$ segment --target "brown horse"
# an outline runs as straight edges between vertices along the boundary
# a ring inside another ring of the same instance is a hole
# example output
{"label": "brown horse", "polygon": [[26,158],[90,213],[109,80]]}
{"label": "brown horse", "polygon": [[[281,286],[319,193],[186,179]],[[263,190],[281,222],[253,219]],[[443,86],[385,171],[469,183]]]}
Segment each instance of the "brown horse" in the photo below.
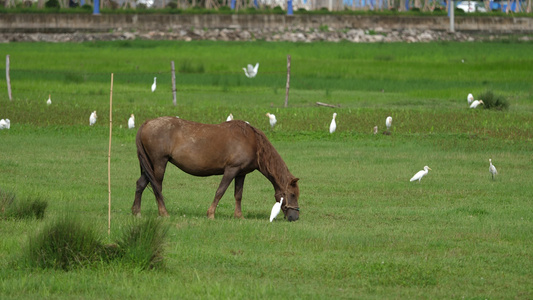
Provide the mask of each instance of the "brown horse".
{"label": "brown horse", "polygon": [[145,188],[150,183],[156,198],[160,216],[168,216],[162,194],[162,184],[167,163],[170,162],[188,174],[200,176],[223,175],[213,201],[207,212],[207,217],[213,219],[218,203],[233,179],[235,179],[235,218],[242,218],[241,203],[245,175],[257,169],[271,182],[274,188],[276,202],[284,198],[282,210],[289,221],[296,221],[299,217],[298,199],[299,195],[298,179],[293,176],[276,150],[261,131],[242,121],[230,121],[215,125],[198,123],[181,119],[176,117],[161,117],[146,122],[140,126],[136,138],[137,153],[140,164],[141,175],[137,182],[135,198],[132,208],[133,215],[140,215],[141,197]]}

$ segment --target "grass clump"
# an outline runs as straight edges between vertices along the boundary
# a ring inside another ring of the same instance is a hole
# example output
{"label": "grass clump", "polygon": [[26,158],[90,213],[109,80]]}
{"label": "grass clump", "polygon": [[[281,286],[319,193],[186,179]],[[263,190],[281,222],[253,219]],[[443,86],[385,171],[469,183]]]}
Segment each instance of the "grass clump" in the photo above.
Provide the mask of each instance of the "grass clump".
{"label": "grass clump", "polygon": [[32,238],[30,238],[28,249],[25,257],[29,266],[45,268],[61,269],[67,271],[79,267],[90,265],[101,260],[104,248],[102,243],[93,230],[70,218],[65,217],[47,225]]}
{"label": "grass clump", "polygon": [[134,265],[143,269],[150,269],[161,266],[163,261],[164,240],[168,229],[165,227],[160,219],[147,219],[140,221],[136,220],[124,229],[122,236],[117,242],[118,248],[118,255],[123,263]]}
{"label": "grass clump", "polygon": [[105,263],[119,262],[142,270],[155,268],[162,265],[164,241],[167,230],[160,220],[149,219],[133,223],[125,228],[116,244],[104,244],[93,229],[71,218],[65,217],[47,225],[30,239],[28,247],[24,254],[23,261],[30,267],[58,269],[67,271],[77,268],[90,266],[100,262]]}
{"label": "grass clump", "polygon": [[489,90],[489,91],[484,92],[479,95],[479,98],[483,100],[483,104],[484,109],[504,110],[508,110],[510,105],[508,100],[502,95],[496,94]]}
{"label": "grass clump", "polygon": [[39,219],[43,219],[45,211],[49,204],[45,201],[40,199],[30,199],[18,200],[15,194],[1,190],[0,191],[0,207],[1,217],[5,219],[29,219],[34,218]]}

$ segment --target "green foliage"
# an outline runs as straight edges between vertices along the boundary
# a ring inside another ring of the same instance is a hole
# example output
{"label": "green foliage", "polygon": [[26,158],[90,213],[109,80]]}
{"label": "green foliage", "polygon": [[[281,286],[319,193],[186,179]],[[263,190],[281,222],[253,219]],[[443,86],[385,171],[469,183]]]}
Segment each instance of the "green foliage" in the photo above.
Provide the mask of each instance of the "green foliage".
{"label": "green foliage", "polygon": [[499,94],[494,94],[491,90],[483,92],[476,98],[483,100],[483,109],[504,110],[508,110],[510,105],[508,100],[504,96]]}
{"label": "green foliage", "polygon": [[55,8],[59,9],[60,7],[60,5],[59,0],[49,0],[45,2],[45,7],[48,8]]}
{"label": "green foliage", "polygon": [[31,198],[20,200],[13,193],[4,191],[0,189],[0,217],[6,219],[13,219],[17,220],[26,219],[43,219],[45,211],[48,205],[46,201],[39,199],[33,199]]}
{"label": "green foliage", "polygon": [[76,268],[89,266],[101,260],[103,250],[103,246],[97,235],[93,230],[70,217],[65,217],[53,222],[50,222],[36,234],[30,238],[29,245],[23,258],[27,265],[31,267],[61,269],[67,271]]}
{"label": "green foliage", "polygon": [[118,248],[118,255],[123,263],[133,265],[142,269],[150,269],[160,267],[163,261],[164,247],[165,238],[168,228],[161,219],[149,218],[142,220],[136,220],[124,228],[122,236],[117,242]]}
{"label": "green foliage", "polygon": [[29,267],[60,269],[66,271],[91,266],[101,262],[109,263],[118,262],[122,265],[142,270],[156,268],[162,266],[163,260],[164,241],[167,229],[160,219],[149,218],[143,221],[134,222],[124,227],[123,233],[116,244],[104,245],[94,229],[69,216],[49,223],[30,239],[28,246],[21,260]]}

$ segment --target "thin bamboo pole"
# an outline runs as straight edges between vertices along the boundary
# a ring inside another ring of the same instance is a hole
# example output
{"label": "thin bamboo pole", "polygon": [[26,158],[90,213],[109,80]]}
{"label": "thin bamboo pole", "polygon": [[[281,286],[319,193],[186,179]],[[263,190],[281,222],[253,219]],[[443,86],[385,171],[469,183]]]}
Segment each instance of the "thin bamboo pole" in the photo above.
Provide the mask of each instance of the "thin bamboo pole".
{"label": "thin bamboo pole", "polygon": [[291,64],[290,66],[291,60],[291,56],[289,55],[287,55],[287,74],[286,91],[286,95],[285,100],[284,107],[288,107],[289,90],[290,86],[290,70]]}
{"label": "thin bamboo pole", "polygon": [[8,55],[6,55],[6,74],[7,88],[8,92],[9,100],[12,101],[12,94],[11,89],[9,69],[10,67],[10,56]]}
{"label": "thin bamboo pole", "polygon": [[109,129],[110,127],[109,134],[109,141],[108,162],[108,235],[110,235],[111,223],[111,156],[112,134],[112,106],[113,84],[113,73],[111,73],[111,78],[110,99],[110,103],[109,122],[110,124]]}
{"label": "thin bamboo pole", "polygon": [[171,65],[172,81],[172,87],[173,101],[173,105],[175,106],[177,105],[176,92],[176,81],[175,70],[175,66],[174,61],[171,61]]}

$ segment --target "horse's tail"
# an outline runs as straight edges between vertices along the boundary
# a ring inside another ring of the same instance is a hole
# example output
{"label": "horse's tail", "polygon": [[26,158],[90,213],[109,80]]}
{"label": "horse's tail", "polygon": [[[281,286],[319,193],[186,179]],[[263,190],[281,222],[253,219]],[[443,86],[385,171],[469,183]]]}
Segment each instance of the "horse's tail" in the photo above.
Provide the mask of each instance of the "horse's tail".
{"label": "horse's tail", "polygon": [[139,160],[141,172],[141,176],[143,173],[152,187],[153,192],[157,199],[162,199],[163,197],[162,192],[162,188],[155,179],[155,173],[153,169],[153,165],[150,159],[147,154],[146,150],[141,140],[142,131],[144,124],[142,124],[139,129],[136,136],[136,140],[137,154]]}

